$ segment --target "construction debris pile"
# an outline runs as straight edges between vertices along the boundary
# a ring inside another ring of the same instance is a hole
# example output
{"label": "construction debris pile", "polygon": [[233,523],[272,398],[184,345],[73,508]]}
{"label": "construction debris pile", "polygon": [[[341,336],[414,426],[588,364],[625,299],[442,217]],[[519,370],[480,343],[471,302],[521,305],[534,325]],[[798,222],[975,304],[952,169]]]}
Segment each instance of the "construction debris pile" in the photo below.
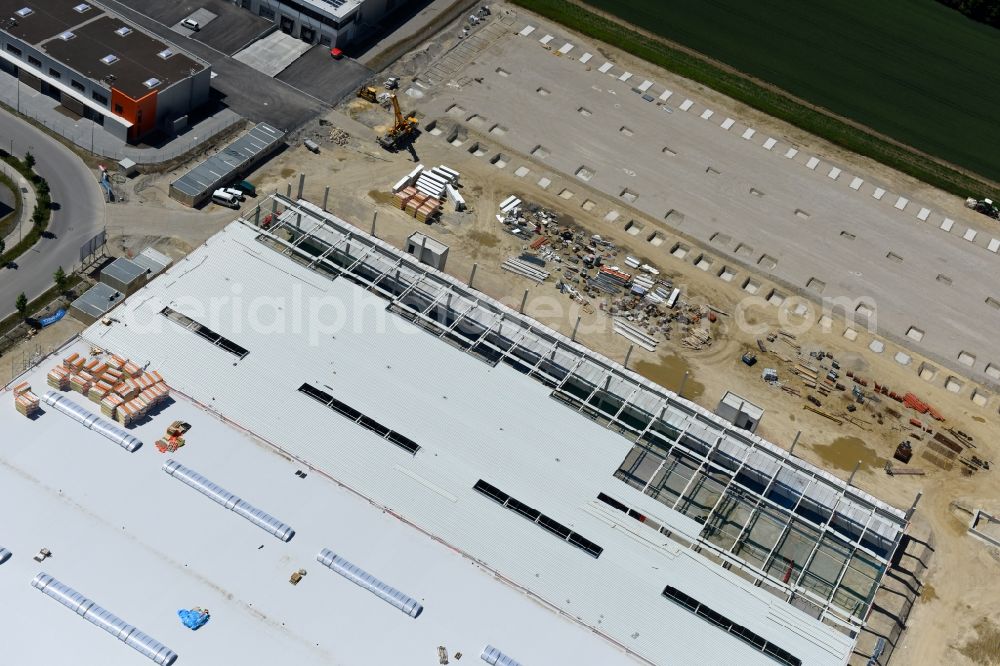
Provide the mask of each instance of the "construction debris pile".
{"label": "construction debris pile", "polygon": [[660,340],[669,340],[674,329],[682,331],[681,345],[696,351],[712,343],[711,326],[717,319],[717,311],[708,306],[680,302],[680,288],[662,276],[657,268],[633,256],[624,256],[622,266],[617,265],[619,251],[616,245],[596,234],[592,235],[560,224],[558,214],[535,205],[525,204],[513,194],[500,203],[497,219],[511,235],[531,241],[522,254],[505,259],[500,268],[538,282],[544,282],[550,275],[549,264],[557,264],[560,277],[555,287],[583,305],[585,312],[593,312],[592,299],[603,299],[599,307],[613,317],[613,330],[643,349],[654,352]]}
{"label": "construction debris pile", "polygon": [[423,165],[419,164],[410,173],[395,184],[392,189],[397,207],[419,220],[428,224],[434,221],[441,213],[443,200],[445,196],[452,202],[456,211],[463,211],[467,205],[458,190],[460,173],[442,164],[427,171]]}
{"label": "construction debris pile", "polygon": [[23,415],[30,418],[34,416],[39,410],[39,399],[37,395],[32,392],[30,384],[26,382],[22,382],[13,388],[16,410]]}
{"label": "construction debris pile", "polygon": [[335,145],[342,146],[348,145],[351,136],[345,130],[335,127],[330,131],[330,139]]}
{"label": "construction debris pile", "polygon": [[47,382],[50,387],[62,391],[76,391],[101,407],[102,414],[128,427],[157,408],[169,397],[169,388],[158,371],[146,372],[137,364],[115,355],[106,356],[98,350],[94,350],[93,356],[87,357],[74,352],[63,360],[62,364],[51,369],[47,376]]}

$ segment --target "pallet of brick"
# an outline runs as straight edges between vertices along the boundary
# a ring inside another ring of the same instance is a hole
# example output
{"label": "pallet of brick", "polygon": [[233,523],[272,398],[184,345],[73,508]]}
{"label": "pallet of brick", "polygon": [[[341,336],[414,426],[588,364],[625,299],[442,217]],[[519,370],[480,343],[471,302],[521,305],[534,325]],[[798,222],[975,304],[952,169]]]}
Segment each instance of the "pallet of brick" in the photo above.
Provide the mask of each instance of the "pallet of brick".
{"label": "pallet of brick", "polygon": [[92,402],[101,403],[106,396],[113,391],[113,385],[100,381],[99,381],[92,385],[88,392],[87,396]]}
{"label": "pallet of brick", "polygon": [[112,419],[116,419],[118,407],[125,402],[119,395],[112,393],[104,398],[101,402],[101,410],[102,414]]}
{"label": "pallet of brick", "polygon": [[123,358],[117,355],[112,355],[106,360],[110,368],[120,371],[123,368],[127,361]]}
{"label": "pallet of brick", "polygon": [[70,382],[70,372],[62,365],[56,366],[47,374],[47,384],[52,388],[63,391],[69,390]]}
{"label": "pallet of brick", "polygon": [[137,410],[128,402],[123,402],[117,406],[115,417],[118,422],[125,426],[130,426],[137,418]]}
{"label": "pallet of brick", "polygon": [[30,383],[26,382],[22,382],[13,387],[13,392],[15,397],[19,396],[24,393],[30,392],[31,388]]}
{"label": "pallet of brick", "polygon": [[153,370],[146,373],[154,380],[154,384],[159,383],[165,383],[163,377],[157,370]]}
{"label": "pallet of brick", "polygon": [[29,390],[18,395],[15,401],[16,410],[23,415],[30,417],[39,411],[39,398]]}
{"label": "pallet of brick", "polygon": [[169,390],[164,383],[157,383],[142,393],[155,405],[158,405],[164,401],[169,394]]}
{"label": "pallet of brick", "polygon": [[75,369],[75,364],[80,357],[80,355],[76,352],[72,353],[63,360],[63,365],[67,370],[71,370]]}
{"label": "pallet of brick", "polygon": [[135,378],[142,374],[142,368],[134,362],[129,361],[121,368],[125,375]]}
{"label": "pallet of brick", "polygon": [[135,409],[137,419],[145,417],[150,409],[150,402],[140,395],[127,403]]}

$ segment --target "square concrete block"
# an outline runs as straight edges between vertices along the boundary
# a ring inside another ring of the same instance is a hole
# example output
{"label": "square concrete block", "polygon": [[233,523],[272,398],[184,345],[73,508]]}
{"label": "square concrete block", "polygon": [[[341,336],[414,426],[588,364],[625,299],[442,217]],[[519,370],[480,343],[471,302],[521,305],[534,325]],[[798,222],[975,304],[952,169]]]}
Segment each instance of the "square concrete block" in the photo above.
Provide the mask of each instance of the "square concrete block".
{"label": "square concrete block", "polygon": [[858,337],[858,333],[856,329],[850,328],[846,328],[843,334],[844,338],[850,341],[855,341]]}
{"label": "square concrete block", "polygon": [[872,352],[877,353],[881,353],[884,351],[885,347],[884,343],[878,340],[872,340],[868,347]]}

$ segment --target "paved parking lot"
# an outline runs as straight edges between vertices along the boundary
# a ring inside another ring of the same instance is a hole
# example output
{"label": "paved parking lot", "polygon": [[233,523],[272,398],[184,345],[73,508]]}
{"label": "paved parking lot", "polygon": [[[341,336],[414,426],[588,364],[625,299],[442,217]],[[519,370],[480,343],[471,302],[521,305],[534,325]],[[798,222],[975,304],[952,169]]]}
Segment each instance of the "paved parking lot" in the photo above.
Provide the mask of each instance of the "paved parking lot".
{"label": "paved parking lot", "polygon": [[357,90],[372,74],[371,70],[354,60],[348,59],[335,60],[330,56],[328,47],[315,46],[278,75],[278,79],[327,102],[332,104]]}
{"label": "paved parking lot", "polygon": [[[152,2],[148,0],[117,0],[121,3],[166,27],[173,27],[182,20],[194,14],[203,14],[207,11],[216,17],[204,24],[201,29],[193,34],[188,31],[174,33],[183,35],[189,34],[191,38],[227,55],[232,55],[269,30],[273,28],[274,24],[226,0],[187,0],[164,2]],[[114,8],[115,3],[107,3]]]}
{"label": "paved parking lot", "polygon": [[[513,36],[525,26],[521,21],[493,46],[447,76],[428,79],[428,97],[419,105],[429,121],[438,120],[443,139],[509,170],[531,168],[524,176],[526,186],[534,188],[547,172],[553,191],[569,201],[584,201],[587,188],[594,188],[620,201],[619,217],[609,224],[629,225],[639,212],[649,217],[633,228],[654,243],[655,224],[667,225],[718,253],[740,268],[739,281],[756,272],[783,286],[774,293],[756,294],[776,304],[788,295],[801,293],[817,301],[830,298],[849,300],[848,313],[863,323],[871,312],[880,334],[930,356],[942,364],[991,383],[1000,381],[1000,341],[991,333],[1000,322],[1000,288],[985,276],[998,274],[1000,231],[969,214],[949,219],[911,193],[895,191],[868,174],[797,148],[781,136],[771,137],[746,122],[709,108],[697,93],[658,84],[606,60],[592,44],[571,43],[553,26],[539,26],[529,35]],[[699,252],[689,252],[686,261],[698,261]],[[705,270],[720,269],[704,261]]]}

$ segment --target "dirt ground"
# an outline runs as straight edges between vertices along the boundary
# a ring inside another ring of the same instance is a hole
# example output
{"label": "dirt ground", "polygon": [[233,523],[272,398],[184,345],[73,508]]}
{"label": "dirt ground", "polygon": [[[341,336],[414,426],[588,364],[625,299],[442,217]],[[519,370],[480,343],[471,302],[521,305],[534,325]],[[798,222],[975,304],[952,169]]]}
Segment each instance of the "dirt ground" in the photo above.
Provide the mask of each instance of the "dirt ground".
{"label": "dirt ground", "polygon": [[[645,218],[646,229],[661,229],[665,241],[657,246],[601,220],[608,211],[623,207],[592,190],[570,202],[558,197],[560,178],[544,191],[435,136],[424,133],[413,147],[424,165],[445,164],[461,173],[462,192],[471,210],[456,214],[448,204],[440,222],[428,228],[391,205],[390,187],[415,166],[410,153],[383,153],[374,145],[372,126],[384,124],[385,112],[357,99],[327,116],[329,124],[307,128],[315,136],[339,125],[353,135],[346,147],[326,141],[318,155],[294,144],[249,177],[261,192],[297,190],[299,173],[306,174],[304,197],[320,204],[329,186],[328,210],[368,231],[399,247],[417,230],[450,246],[447,272],[467,282],[475,265],[475,287],[517,309],[527,291],[526,313],[568,336],[580,317],[576,339],[618,361],[624,361],[630,343],[613,332],[599,298],[584,306],[555,289],[555,276],[540,285],[500,269],[501,261],[524,251],[526,243],[505,232],[497,217],[499,202],[512,194],[560,214],[560,222],[600,234],[619,248],[619,258],[627,253],[653,265],[683,289],[684,300],[709,304],[722,314],[712,328],[713,344],[698,352],[681,347],[678,335],[660,344],[657,354],[634,349],[628,367],[675,391],[684,382],[684,396],[712,410],[728,389],[766,409],[757,434],[787,449],[800,432],[794,453],[845,479],[860,461],[853,484],[905,510],[922,491],[911,532],[928,546],[916,602],[893,654],[892,664],[999,664],[1000,598],[995,581],[1000,553],[966,534],[971,508],[1000,509],[1000,498],[992,471],[970,472],[959,460],[948,461],[928,445],[931,435],[909,425],[912,416],[935,430],[947,426],[972,436],[975,447],[960,456],[1000,462],[995,401],[982,408],[971,401],[967,389],[956,395],[943,387],[941,375],[924,382],[915,371],[924,360],[917,356],[905,367],[867,347],[874,337],[862,330],[855,341],[843,337],[845,323],[835,318],[827,329],[793,313],[791,298],[780,309],[744,292],[739,283],[721,281],[716,272],[725,262],[717,256],[710,272],[671,256],[670,249],[682,238],[657,221]],[[120,208],[120,231],[109,227],[116,253],[127,253],[151,244],[178,258],[234,217],[231,212],[211,205],[203,211],[189,211],[165,196],[175,173],[145,177],[132,185],[132,202]],[[849,413],[851,381],[841,374],[847,390],[820,397],[825,412],[853,417],[840,423],[805,409],[807,395],[815,395],[791,372],[796,363],[820,366],[808,353],[820,349],[832,355],[841,367],[902,394],[910,390],[945,415],[940,424],[884,396]],[[731,116],[751,119],[760,129],[864,170],[947,211],[961,209],[961,201],[870,161],[852,154],[700,87],[698,93]],[[68,318],[0,358],[0,385],[33,350],[55,346],[83,327]],[[907,467],[925,470],[924,476],[888,476],[882,466],[904,438],[914,443],[914,458]],[[669,83],[678,78],[616,52],[608,55],[635,72]],[[799,397],[761,380],[761,369],[776,368],[782,385],[799,391]],[[739,359],[746,350],[757,351],[758,363],[750,368]],[[766,339],[780,328],[796,336]],[[756,339],[764,339],[767,353],[758,352]],[[403,63],[403,72],[416,74],[420,69]],[[903,416],[895,417],[885,411],[887,405]],[[589,210],[581,208],[582,199],[592,202]]]}

